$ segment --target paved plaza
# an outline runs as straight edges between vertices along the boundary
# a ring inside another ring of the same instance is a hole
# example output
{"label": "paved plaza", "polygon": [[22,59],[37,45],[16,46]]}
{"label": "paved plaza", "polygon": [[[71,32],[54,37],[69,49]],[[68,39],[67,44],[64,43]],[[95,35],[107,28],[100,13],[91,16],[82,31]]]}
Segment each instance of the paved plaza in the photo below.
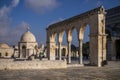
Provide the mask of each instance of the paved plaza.
{"label": "paved plaza", "polygon": [[92,66],[78,67],[70,67],[66,69],[59,69],[43,70],[1,70],[0,73],[0,80],[119,80],[120,78],[120,61],[112,61],[107,63],[109,64],[105,66],[100,68]]}

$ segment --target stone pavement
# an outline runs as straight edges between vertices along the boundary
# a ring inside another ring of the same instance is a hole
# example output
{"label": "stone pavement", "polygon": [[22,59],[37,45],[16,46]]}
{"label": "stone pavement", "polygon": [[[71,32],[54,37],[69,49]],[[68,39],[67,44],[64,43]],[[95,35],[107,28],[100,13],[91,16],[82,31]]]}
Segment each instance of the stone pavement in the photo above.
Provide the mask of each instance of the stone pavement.
{"label": "stone pavement", "polygon": [[43,70],[0,70],[0,80],[120,80],[120,61],[111,61],[107,63],[109,64],[105,66],[100,68],[92,66],[78,67],[70,67],[66,69],[59,69]]}

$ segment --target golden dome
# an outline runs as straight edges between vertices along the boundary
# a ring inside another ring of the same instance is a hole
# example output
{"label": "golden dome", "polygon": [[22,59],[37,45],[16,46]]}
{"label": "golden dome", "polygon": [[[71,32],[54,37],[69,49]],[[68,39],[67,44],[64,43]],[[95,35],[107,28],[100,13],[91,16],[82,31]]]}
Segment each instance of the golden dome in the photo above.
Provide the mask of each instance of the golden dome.
{"label": "golden dome", "polygon": [[0,48],[10,48],[8,45],[4,43],[0,43]]}
{"label": "golden dome", "polygon": [[35,37],[29,30],[29,27],[26,32],[21,36],[21,42],[36,42],[36,38]]}

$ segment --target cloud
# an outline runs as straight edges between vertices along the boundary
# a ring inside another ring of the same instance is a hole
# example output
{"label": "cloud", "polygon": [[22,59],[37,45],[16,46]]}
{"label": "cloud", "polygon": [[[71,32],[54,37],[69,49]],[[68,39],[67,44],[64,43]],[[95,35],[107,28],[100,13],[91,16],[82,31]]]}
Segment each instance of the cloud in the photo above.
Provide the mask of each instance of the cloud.
{"label": "cloud", "polygon": [[[16,45],[20,40],[21,35],[26,31],[28,24],[29,23],[23,22],[22,22],[16,26],[14,27],[16,28],[12,27],[14,28],[7,27],[6,32],[7,33],[4,33],[4,35],[2,37],[0,33],[0,42],[6,42],[13,45]],[[0,32],[1,32],[1,31],[0,30]]]}
{"label": "cloud", "polygon": [[55,9],[53,8],[57,7],[58,3],[57,0],[25,0],[25,4],[27,8],[31,9],[36,12],[41,13],[42,13],[48,10]]}
{"label": "cloud", "polygon": [[17,44],[22,33],[25,32],[26,29],[25,29],[28,24],[26,22],[22,22],[16,26],[12,28],[11,25],[11,17],[9,16],[11,11],[12,11],[13,7],[16,7],[18,5],[19,1],[20,0],[12,0],[12,4],[9,5],[11,6],[4,6],[0,8],[0,42],[5,42],[6,44],[6,42],[10,44]]}
{"label": "cloud", "polygon": [[4,36],[6,34],[8,27],[10,24],[10,17],[9,19],[8,15],[10,12],[10,8],[5,6],[1,8],[0,11],[0,36]]}
{"label": "cloud", "polygon": [[20,40],[21,35],[27,30],[28,23],[24,22],[22,22],[19,24],[14,28],[9,28],[8,33],[6,35],[6,39],[5,39],[7,43],[8,41],[10,44],[14,44],[14,45],[18,43]]}
{"label": "cloud", "polygon": [[12,0],[12,2],[11,6],[14,7],[15,7],[19,4],[19,0]]}

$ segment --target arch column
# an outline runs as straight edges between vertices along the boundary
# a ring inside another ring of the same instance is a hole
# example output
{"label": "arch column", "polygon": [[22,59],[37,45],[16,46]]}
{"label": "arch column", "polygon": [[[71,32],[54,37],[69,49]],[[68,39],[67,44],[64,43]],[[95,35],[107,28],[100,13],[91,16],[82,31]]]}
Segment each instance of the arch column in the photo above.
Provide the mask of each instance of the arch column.
{"label": "arch column", "polygon": [[59,55],[59,60],[63,59],[62,58],[61,49],[62,41],[63,33],[62,32],[58,34],[59,38],[58,36],[58,43]]}
{"label": "arch column", "polygon": [[71,41],[68,41],[68,64],[71,63]]}
{"label": "arch column", "polygon": [[63,42],[58,42],[59,54],[59,60],[61,60],[61,43]]}
{"label": "arch column", "polygon": [[55,60],[55,42],[49,42],[47,43],[48,47],[47,45],[47,51],[48,59],[51,60]]}
{"label": "arch column", "polygon": [[71,32],[69,30],[65,32],[67,32],[67,40],[68,46],[67,47],[68,51],[68,55],[67,60],[68,58],[67,63],[70,64],[71,62],[71,43],[72,39]]}
{"label": "arch column", "polygon": [[83,60],[82,59],[83,55],[82,54],[82,44],[83,40],[81,38],[79,41],[79,64],[83,65]]}
{"label": "arch column", "polygon": [[55,33],[49,33],[52,32],[47,29],[47,54],[48,60],[55,60],[55,47],[56,49],[55,40]]}

